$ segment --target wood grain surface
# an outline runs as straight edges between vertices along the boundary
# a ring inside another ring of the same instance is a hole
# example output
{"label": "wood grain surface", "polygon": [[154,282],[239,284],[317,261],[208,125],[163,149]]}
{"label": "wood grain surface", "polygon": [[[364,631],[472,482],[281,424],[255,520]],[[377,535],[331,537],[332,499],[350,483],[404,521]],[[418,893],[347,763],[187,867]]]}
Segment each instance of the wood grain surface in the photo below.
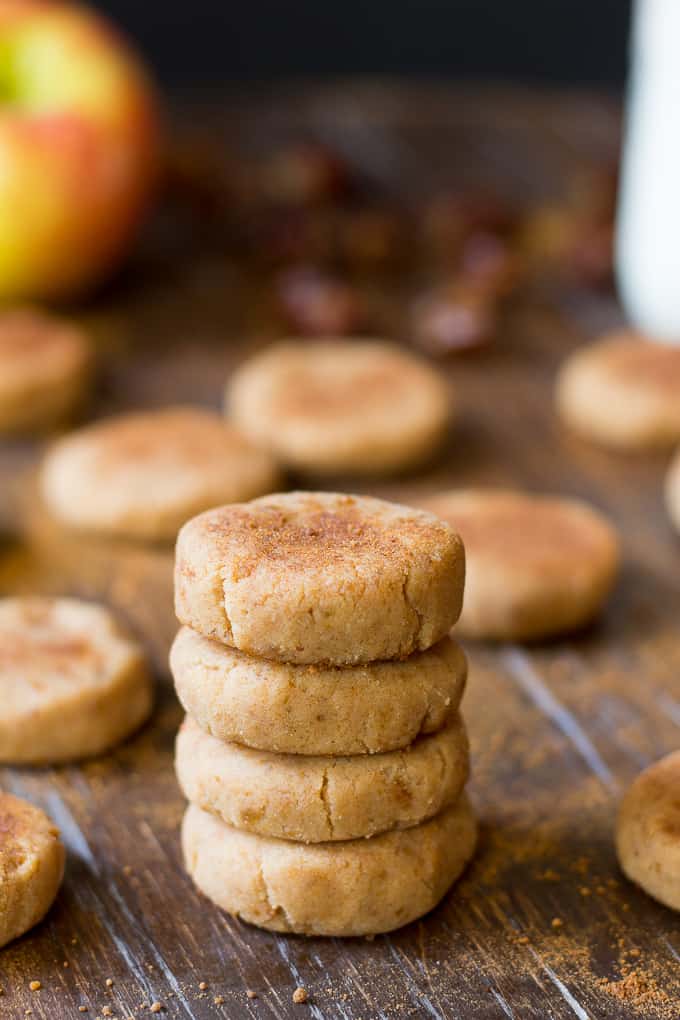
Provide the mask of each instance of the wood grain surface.
{"label": "wood grain surface", "polygon": [[[556,366],[570,349],[621,317],[613,300],[537,287],[513,308],[496,343],[482,353],[445,363],[459,400],[459,419],[444,455],[429,471],[388,485],[362,486],[378,494],[407,497],[462,483],[513,484],[585,497],[611,515],[622,531],[626,558],[622,581],[601,624],[568,640],[528,648],[468,646],[472,673],[464,705],[473,749],[472,795],[482,822],[481,850],[464,878],[434,914],[390,936],[348,941],[276,937],[222,915],[198,894],[182,870],[177,830],[183,807],[172,771],[173,738],[181,717],[165,662],[173,632],[171,550],[97,541],[66,534],[44,516],[36,499],[34,475],[42,443],[18,440],[0,447],[0,591],[73,593],[117,608],[147,645],[157,671],[157,707],[151,724],[115,753],[77,768],[1,771],[1,786],[44,806],[60,827],[69,850],[66,879],[56,905],[42,925],[0,953],[1,1018],[144,1017],[156,1001],[170,1017],[199,1020],[300,1017],[327,1018],[603,1018],[680,1016],[680,927],[677,917],[628,884],[617,869],[611,834],[619,795],[639,769],[680,744],[680,547],[664,515],[661,492],[665,457],[611,455],[565,435],[552,414],[551,389]],[[397,195],[418,194],[449,181],[480,181],[520,198],[556,193],[572,166],[615,145],[619,121],[615,105],[599,97],[348,84],[230,96],[220,104],[195,101],[176,108],[176,127],[198,129],[236,149],[256,150],[305,131],[339,146]],[[101,378],[92,413],[179,400],[219,407],[222,381],[235,363],[271,333],[255,284],[231,256],[192,227],[159,214],[123,279],[76,315],[90,326],[98,344]],[[404,283],[376,282],[388,330],[404,335]],[[298,984],[310,992],[306,1005],[292,1003]]]}

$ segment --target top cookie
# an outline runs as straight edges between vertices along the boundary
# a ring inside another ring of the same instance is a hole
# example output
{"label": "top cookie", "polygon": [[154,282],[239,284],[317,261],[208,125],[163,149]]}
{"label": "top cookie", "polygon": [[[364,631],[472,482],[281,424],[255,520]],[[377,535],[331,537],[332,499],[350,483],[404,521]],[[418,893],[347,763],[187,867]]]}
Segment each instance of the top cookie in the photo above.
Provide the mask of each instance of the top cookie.
{"label": "top cookie", "polygon": [[653,342],[631,331],[623,331],[606,336],[597,342],[577,351],[567,359],[559,374],[556,392],[558,411],[567,425],[583,435],[607,445],[631,449],[670,445],[680,441],[680,348]]}
{"label": "top cookie", "polygon": [[117,416],[76,431],[58,442],[47,455],[42,472],[42,487],[46,502],[54,515],[72,526],[100,532],[153,540],[173,539],[182,523],[201,511],[217,504],[253,498],[276,488],[279,478],[277,466],[270,454],[259,449],[218,414],[198,408],[181,406]]}
{"label": "top cookie", "polygon": [[178,537],[175,574],[175,610],[181,622],[202,633],[248,653],[294,663],[352,664],[403,657],[431,646],[448,632],[460,613],[464,580],[464,551],[459,537],[445,524],[426,512],[371,498],[329,493],[297,492],[261,498],[250,503],[220,507],[196,517],[182,528]]}
{"label": "top cookie", "polygon": [[367,340],[351,341],[334,340],[312,344],[289,342],[277,345],[250,359],[232,377],[227,388],[227,406],[235,421],[256,441],[271,450],[281,461],[298,470],[319,474],[364,473],[385,473],[405,468],[430,456],[445,435],[450,416],[450,397],[446,382],[425,363],[387,343]]}
{"label": "top cookie", "polygon": [[495,640],[534,640],[571,630],[585,624],[601,607],[616,578],[619,564],[619,544],[616,532],[603,515],[580,501],[499,489],[472,489],[444,492],[420,504],[443,519],[460,533],[466,549],[466,584],[464,605],[457,631],[463,636]]}
{"label": "top cookie", "polygon": [[81,396],[89,375],[91,364],[91,351],[87,339],[77,327],[29,309],[19,309],[0,315],[0,432],[37,428],[57,422],[68,413]]}

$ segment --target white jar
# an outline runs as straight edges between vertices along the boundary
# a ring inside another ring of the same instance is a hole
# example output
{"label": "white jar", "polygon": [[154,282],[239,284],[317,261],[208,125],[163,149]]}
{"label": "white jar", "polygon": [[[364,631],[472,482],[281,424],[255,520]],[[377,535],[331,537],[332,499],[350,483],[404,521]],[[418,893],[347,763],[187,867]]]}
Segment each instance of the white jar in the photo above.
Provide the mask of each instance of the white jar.
{"label": "white jar", "polygon": [[636,0],[632,35],[631,70],[629,82],[616,245],[616,269],[620,297],[631,324],[653,338],[680,345],[680,0]]}

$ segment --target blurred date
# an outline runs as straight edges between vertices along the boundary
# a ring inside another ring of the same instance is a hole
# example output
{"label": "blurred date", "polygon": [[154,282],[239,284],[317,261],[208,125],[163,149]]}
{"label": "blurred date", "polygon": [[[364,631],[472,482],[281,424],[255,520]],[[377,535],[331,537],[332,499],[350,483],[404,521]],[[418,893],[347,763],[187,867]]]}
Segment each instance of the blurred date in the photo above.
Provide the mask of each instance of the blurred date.
{"label": "blurred date", "polygon": [[275,291],[279,305],[290,326],[306,336],[341,336],[357,332],[365,325],[366,313],[364,301],[355,287],[349,282],[314,267],[298,267],[280,272],[275,281]]}
{"label": "blurred date", "polygon": [[413,305],[412,314],[413,339],[416,346],[432,356],[440,357],[484,347],[493,339],[497,325],[497,304],[481,291],[467,288],[455,283],[431,291],[421,296]]}

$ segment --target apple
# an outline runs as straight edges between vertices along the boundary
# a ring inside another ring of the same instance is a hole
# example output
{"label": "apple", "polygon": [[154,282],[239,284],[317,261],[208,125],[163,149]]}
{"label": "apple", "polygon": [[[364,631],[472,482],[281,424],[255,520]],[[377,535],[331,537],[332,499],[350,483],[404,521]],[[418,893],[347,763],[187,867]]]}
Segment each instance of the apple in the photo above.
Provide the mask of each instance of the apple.
{"label": "apple", "polygon": [[88,8],[47,0],[0,0],[0,300],[61,297],[76,294],[103,278],[123,256],[147,206],[158,168],[159,132],[155,93],[143,66],[111,26]]}

